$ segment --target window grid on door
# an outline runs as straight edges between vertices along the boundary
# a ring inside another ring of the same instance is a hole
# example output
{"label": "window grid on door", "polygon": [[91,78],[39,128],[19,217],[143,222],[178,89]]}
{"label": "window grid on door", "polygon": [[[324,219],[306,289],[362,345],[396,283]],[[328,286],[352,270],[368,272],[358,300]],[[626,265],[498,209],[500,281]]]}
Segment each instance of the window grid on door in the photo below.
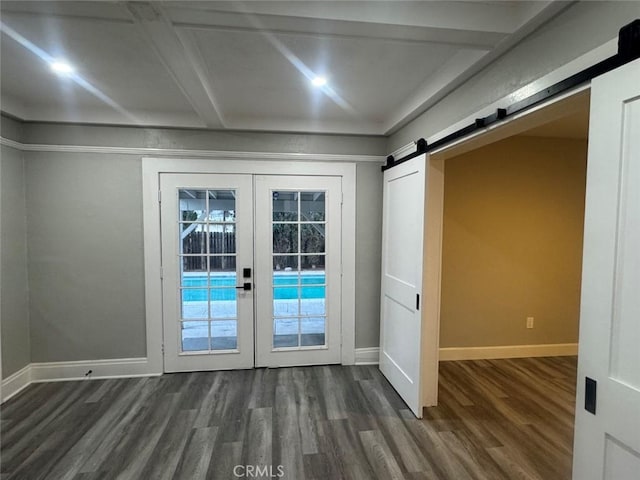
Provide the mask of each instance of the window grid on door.
{"label": "window grid on door", "polygon": [[272,260],[273,272],[272,276],[273,308],[272,314],[273,326],[272,349],[298,349],[326,347],[326,301],[327,277],[325,272],[327,255],[325,242],[327,225],[326,212],[326,191],[281,190],[272,190]]}
{"label": "window grid on door", "polygon": [[179,324],[182,353],[207,352],[237,349],[237,319],[236,266],[236,190],[228,189],[178,189],[179,204],[178,221],[180,278],[179,297],[181,307]]}

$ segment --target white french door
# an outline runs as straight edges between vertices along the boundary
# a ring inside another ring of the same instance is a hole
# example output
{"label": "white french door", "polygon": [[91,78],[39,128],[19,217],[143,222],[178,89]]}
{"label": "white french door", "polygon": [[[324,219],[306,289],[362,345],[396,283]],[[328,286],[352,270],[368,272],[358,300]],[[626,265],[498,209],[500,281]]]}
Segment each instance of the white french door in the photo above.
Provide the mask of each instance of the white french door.
{"label": "white french door", "polygon": [[271,367],[314,364],[340,363],[341,353],[340,291],[341,287],[341,177],[292,176],[255,176],[256,212],[256,299],[257,305],[256,340],[256,366],[267,366]]}
{"label": "white french door", "polygon": [[577,480],[634,480],[640,477],[640,295],[640,158],[640,61],[637,60],[593,80],[591,84],[591,99],[585,216],[576,416],[573,468],[573,478]]}
{"label": "white french door", "polygon": [[421,383],[422,351],[422,324],[421,303],[423,272],[424,211],[425,173],[426,155],[421,155],[384,172],[382,264],[380,351],[379,368],[418,418],[422,418],[422,387]]}
{"label": "white french door", "polygon": [[304,176],[256,176],[249,174],[160,174],[161,212],[164,372],[168,372],[337,363],[341,360],[341,177]]}
{"label": "white french door", "polygon": [[253,192],[251,175],[176,174],[161,174],[161,204],[164,358],[166,372],[251,368],[254,363],[253,289],[243,289],[246,282],[252,288],[252,279],[244,269],[253,267]]}

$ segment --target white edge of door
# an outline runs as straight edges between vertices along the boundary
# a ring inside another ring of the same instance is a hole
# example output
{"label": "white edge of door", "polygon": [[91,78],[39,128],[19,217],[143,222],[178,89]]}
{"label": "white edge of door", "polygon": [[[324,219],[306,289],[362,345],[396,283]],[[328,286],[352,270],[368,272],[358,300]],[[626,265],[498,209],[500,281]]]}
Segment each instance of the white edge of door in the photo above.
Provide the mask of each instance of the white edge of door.
{"label": "white edge of door", "polygon": [[164,371],[162,346],[163,338],[161,261],[160,205],[159,201],[160,173],[186,173],[278,175],[306,175],[341,176],[343,180],[342,233],[342,244],[341,248],[343,275],[342,280],[342,296],[341,315],[342,329],[341,364],[352,366],[355,362],[355,259],[356,171],[356,163],[281,161],[259,161],[228,159],[216,160],[142,157],[143,234],[145,281],[145,303],[146,349],[148,374],[160,374]]}
{"label": "white edge of door", "polygon": [[444,160],[431,158],[427,153],[425,161],[426,188],[425,193],[425,207],[423,259],[422,306],[422,347],[421,370],[422,396],[423,407],[436,406],[438,398],[438,378],[441,287],[442,241],[443,210],[444,198]]}

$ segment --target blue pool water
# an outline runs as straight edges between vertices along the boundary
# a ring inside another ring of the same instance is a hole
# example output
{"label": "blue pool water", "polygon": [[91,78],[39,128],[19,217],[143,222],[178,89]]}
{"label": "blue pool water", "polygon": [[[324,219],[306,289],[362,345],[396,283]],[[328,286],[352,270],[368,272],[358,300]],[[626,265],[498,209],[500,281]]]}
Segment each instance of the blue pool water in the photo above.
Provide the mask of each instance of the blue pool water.
{"label": "blue pool water", "polygon": [[[206,301],[208,293],[207,286],[211,286],[211,300],[236,300],[236,288],[223,288],[226,287],[235,287],[236,277],[230,275],[228,276],[212,276],[209,281],[209,285],[207,285],[207,276],[187,277],[183,279],[183,287],[191,287],[193,288],[183,290],[183,301]],[[325,298],[325,274],[301,275],[301,286],[297,287],[298,277],[295,275],[274,275],[274,299],[281,299],[285,300],[298,298],[298,288],[301,288],[301,299],[320,299]],[[199,289],[194,287],[204,287]]]}

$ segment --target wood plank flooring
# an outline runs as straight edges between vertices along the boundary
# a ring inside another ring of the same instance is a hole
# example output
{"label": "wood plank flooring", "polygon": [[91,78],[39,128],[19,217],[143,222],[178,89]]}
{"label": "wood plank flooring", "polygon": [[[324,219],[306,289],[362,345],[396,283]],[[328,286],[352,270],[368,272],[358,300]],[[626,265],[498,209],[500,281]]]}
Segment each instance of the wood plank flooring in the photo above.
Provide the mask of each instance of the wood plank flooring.
{"label": "wood plank flooring", "polygon": [[34,384],[2,406],[1,479],[52,479],[225,479],[246,478],[325,479],[406,479],[497,480],[504,479],[569,480],[571,471],[576,364],[576,357],[441,362],[440,406],[426,409],[424,419],[418,421],[374,366],[327,366],[179,374],[169,374],[162,377]]}

